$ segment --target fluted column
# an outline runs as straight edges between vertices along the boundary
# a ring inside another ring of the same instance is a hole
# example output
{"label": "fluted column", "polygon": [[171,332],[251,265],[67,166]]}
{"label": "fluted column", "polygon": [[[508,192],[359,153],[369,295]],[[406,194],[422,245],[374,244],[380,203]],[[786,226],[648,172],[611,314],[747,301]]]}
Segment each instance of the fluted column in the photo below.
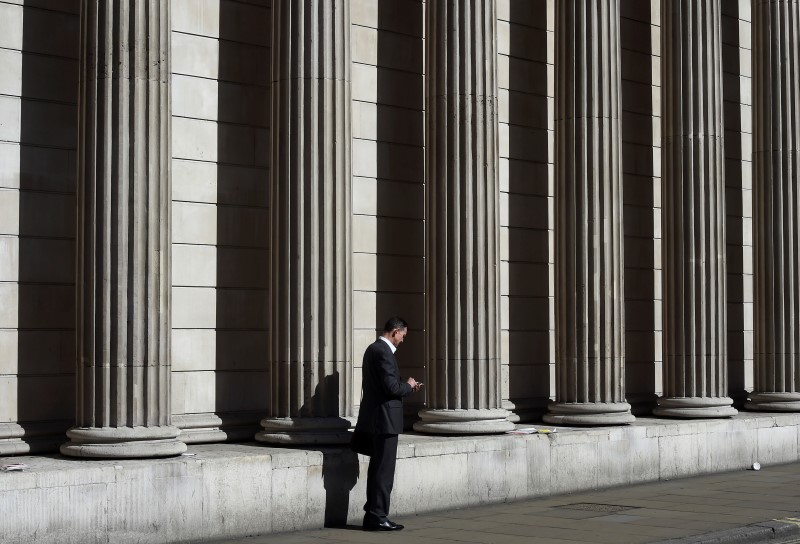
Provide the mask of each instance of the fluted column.
{"label": "fluted column", "polygon": [[620,75],[619,0],[561,0],[556,3],[556,298],[556,338],[557,346],[556,377],[557,395],[544,418],[545,422],[567,424],[624,424],[634,420],[624,394],[624,316],[621,145],[620,116]]}
{"label": "fluted column", "polygon": [[66,433],[72,441],[60,447],[63,454],[82,457],[152,457],[180,454],[187,447],[177,439],[179,429],[171,424],[170,393],[170,288],[170,206],[170,127],[169,2],[138,0],[84,0],[81,5],[81,59],[78,179],[77,286],[78,325],[77,405],[76,426]]}
{"label": "fluted column", "polygon": [[349,0],[274,0],[272,8],[272,71],[271,160],[270,337],[269,348],[271,379],[269,416],[260,422],[264,429],[255,436],[261,442],[298,444],[341,443],[349,441],[349,422],[343,417],[352,415],[351,194],[350,21]]}
{"label": "fluted column", "polygon": [[797,0],[754,0],[752,9],[754,116],[753,185],[754,242],[755,389],[745,407],[754,410],[781,411],[800,411],[800,238],[798,176],[800,165],[797,146],[800,139],[800,52],[800,8]]}
{"label": "fluted column", "polygon": [[662,6],[662,62],[664,155],[662,185],[663,243],[663,312],[664,394],[653,414],[674,417],[721,417],[737,414],[727,392],[726,292],[723,126],[720,14],[720,0],[664,0]]}
{"label": "fluted column", "polygon": [[427,187],[426,234],[427,292],[426,303],[427,407],[421,411],[415,430],[436,433],[501,433],[514,427],[506,418],[511,413],[501,408],[499,342],[500,331],[499,282],[499,212],[497,87],[496,70],[496,0],[438,0],[426,4],[428,20],[427,136],[426,141]]}

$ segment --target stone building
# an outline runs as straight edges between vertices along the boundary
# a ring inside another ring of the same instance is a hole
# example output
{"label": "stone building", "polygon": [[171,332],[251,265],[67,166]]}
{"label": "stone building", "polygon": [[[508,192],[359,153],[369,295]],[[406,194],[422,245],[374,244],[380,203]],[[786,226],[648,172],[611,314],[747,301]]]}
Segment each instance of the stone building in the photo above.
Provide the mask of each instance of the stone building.
{"label": "stone building", "polygon": [[399,358],[404,372],[427,382],[407,404],[408,420],[420,432],[467,434],[502,432],[519,420],[575,424],[626,424],[638,415],[695,418],[732,416],[739,409],[790,411],[800,410],[797,149],[800,140],[797,1],[655,0],[421,2],[417,0],[239,0],[103,1],[1,0],[0,16],[0,455],[57,450],[76,456],[147,457],[180,454],[185,444],[253,438],[272,444],[341,444],[358,409],[361,353],[390,314],[401,314],[412,326]]}
{"label": "stone building", "polygon": [[257,440],[269,445],[341,445],[359,407],[361,355],[388,317],[398,313],[411,324],[407,341],[397,354],[403,371],[427,384],[406,402],[407,423],[421,433],[469,436],[504,432],[520,421],[578,425],[626,425],[640,418],[730,418],[739,411],[800,412],[800,230],[798,224],[800,10],[795,0],[0,0],[0,456],[57,451],[79,457],[159,457],[179,454],[190,444]]}

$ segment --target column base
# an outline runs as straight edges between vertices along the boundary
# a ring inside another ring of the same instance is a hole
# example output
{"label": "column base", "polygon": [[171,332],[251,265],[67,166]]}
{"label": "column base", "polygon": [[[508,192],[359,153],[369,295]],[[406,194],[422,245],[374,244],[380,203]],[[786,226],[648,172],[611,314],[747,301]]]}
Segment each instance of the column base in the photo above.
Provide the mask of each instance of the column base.
{"label": "column base", "polygon": [[71,427],[73,421],[57,420],[58,421],[34,422],[24,422],[20,423],[14,422],[0,423],[0,456],[28,454],[57,451],[63,440],[66,430]]}
{"label": "column base", "polygon": [[635,419],[631,412],[631,406],[626,402],[616,403],[578,403],[554,402],[549,404],[547,414],[543,416],[543,421],[550,424],[569,425],[615,425],[632,423]]}
{"label": "column base", "polygon": [[295,418],[265,418],[260,423],[263,429],[254,436],[257,441],[276,445],[341,445],[350,443],[352,434],[349,430],[351,426],[350,421],[340,417],[299,417]]}
{"label": "column base", "polygon": [[415,431],[436,434],[488,434],[501,433],[515,429],[514,424],[507,419],[511,414],[508,410],[500,409],[424,409],[419,412],[420,420],[412,426]]}
{"label": "column base", "polygon": [[531,399],[519,399],[503,401],[502,408],[507,410],[511,413],[507,419],[511,422],[517,424],[540,421],[547,411],[547,407],[549,400],[548,398],[535,398]]}
{"label": "column base", "polygon": [[21,455],[30,453],[31,448],[27,443],[18,438],[12,439],[4,439],[0,440],[0,457],[4,456]]}
{"label": "column base", "polygon": [[732,406],[733,400],[728,397],[662,397],[658,399],[658,405],[653,411],[653,415],[661,417],[682,418],[713,418],[730,417],[735,415],[739,412]]}
{"label": "column base", "polygon": [[231,413],[223,413],[173,414],[172,423],[182,431],[178,439],[187,444],[192,444],[251,440],[260,427],[259,423],[263,414],[259,412],[233,412]]}
{"label": "column base", "polygon": [[776,392],[768,393],[754,393],[749,396],[749,400],[745,404],[745,409],[756,411],[785,412],[800,412],[800,393]]}
{"label": "column base", "polygon": [[180,431],[177,427],[172,426],[130,427],[72,428],[66,432],[71,441],[60,446],[61,453],[67,456],[89,458],[149,458],[175,456],[187,451],[186,444],[178,439]]}

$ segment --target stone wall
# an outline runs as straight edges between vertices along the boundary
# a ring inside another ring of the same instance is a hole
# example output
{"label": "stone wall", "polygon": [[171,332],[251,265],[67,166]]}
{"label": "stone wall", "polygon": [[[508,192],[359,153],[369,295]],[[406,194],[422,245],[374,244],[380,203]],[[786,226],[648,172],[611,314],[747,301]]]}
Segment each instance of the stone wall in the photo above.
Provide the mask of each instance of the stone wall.
{"label": "stone wall", "polygon": [[662,390],[662,366],[661,219],[661,62],[660,1],[639,2],[622,0],[621,5],[620,33],[622,52],[622,75],[623,203],[625,245],[624,260],[626,348],[626,394],[635,414],[647,413]]}
{"label": "stone wall", "polygon": [[[187,442],[252,437],[268,407],[269,138],[271,0],[172,0],[173,211],[172,410]],[[75,206],[79,35],[78,0],[0,0],[0,452],[26,452],[32,447],[53,450],[73,420],[75,397]],[[352,0],[353,330],[353,334],[354,403],[360,398],[360,363],[363,350],[389,315],[400,314],[411,323],[411,333],[397,355],[404,374],[424,379],[425,261],[425,125],[425,2],[418,0]],[[539,418],[555,389],[553,200],[554,0],[497,0],[498,44],[501,258],[502,391],[505,405],[523,420]],[[644,413],[661,392],[661,128],[660,1],[621,0],[621,10],[627,398]],[[722,23],[726,140],[729,394],[739,400],[752,388],[752,283],[750,49],[750,3],[724,1]],[[424,391],[406,402],[409,416],[424,404]]]}
{"label": "stone wall", "polygon": [[31,449],[54,449],[73,420],[75,399],[75,269],[76,171],[79,1],[6,1],[0,2],[0,452],[25,452]]}
{"label": "stone wall", "polygon": [[[341,448],[283,449],[251,444],[212,444],[189,446],[195,456],[160,460],[118,460],[78,463],[62,458],[39,457],[27,459],[29,471],[3,474],[0,483],[0,539],[5,544],[73,542],[88,543],[128,543],[194,542],[350,524],[361,525],[368,459]],[[728,420],[679,422],[643,419],[631,426],[585,430],[560,429],[558,433],[517,436],[458,437],[402,436],[398,450],[396,482],[392,496],[392,515],[407,516],[462,507],[488,504],[748,468],[757,460],[764,466],[797,461],[800,418],[792,414],[745,414]]]}
{"label": "stone wall", "polygon": [[498,2],[498,74],[500,122],[501,319],[502,392],[508,408],[521,420],[536,419],[545,411],[548,399],[555,392],[555,345],[553,315],[553,241],[554,52],[554,23],[552,2],[541,0],[526,2],[502,0]]}
{"label": "stone wall", "polygon": [[173,138],[173,263],[172,409],[188,440],[223,440],[228,435],[253,437],[258,428],[258,420],[266,415],[268,390],[267,359],[267,303],[269,240],[268,223],[269,171],[270,39],[271,14],[269,1],[181,0],[172,4]]}
{"label": "stone wall", "polygon": [[[397,0],[393,1],[353,0],[351,4],[352,83],[353,257],[353,318],[354,400],[356,411],[361,397],[361,361],[364,350],[375,338],[387,319],[393,315],[400,315],[409,322],[409,335],[397,355],[402,374],[424,381],[424,189],[424,3],[417,0]],[[424,400],[421,394],[415,394],[406,401],[407,414],[416,414]]]}
{"label": "stone wall", "polygon": [[751,2],[742,0],[737,2],[722,2],[722,57],[724,104],[727,252],[728,339],[729,391],[735,402],[743,402],[753,387],[753,257],[752,138],[753,126],[751,92]]}

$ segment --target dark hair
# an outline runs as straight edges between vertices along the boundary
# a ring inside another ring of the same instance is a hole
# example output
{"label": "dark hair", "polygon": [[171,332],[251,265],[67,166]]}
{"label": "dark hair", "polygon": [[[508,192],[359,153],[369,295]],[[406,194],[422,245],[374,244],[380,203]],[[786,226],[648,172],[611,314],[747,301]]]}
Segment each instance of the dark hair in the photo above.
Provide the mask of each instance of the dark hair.
{"label": "dark hair", "polygon": [[396,329],[407,329],[408,325],[405,320],[398,316],[392,316],[386,323],[384,327],[384,332],[390,332]]}

